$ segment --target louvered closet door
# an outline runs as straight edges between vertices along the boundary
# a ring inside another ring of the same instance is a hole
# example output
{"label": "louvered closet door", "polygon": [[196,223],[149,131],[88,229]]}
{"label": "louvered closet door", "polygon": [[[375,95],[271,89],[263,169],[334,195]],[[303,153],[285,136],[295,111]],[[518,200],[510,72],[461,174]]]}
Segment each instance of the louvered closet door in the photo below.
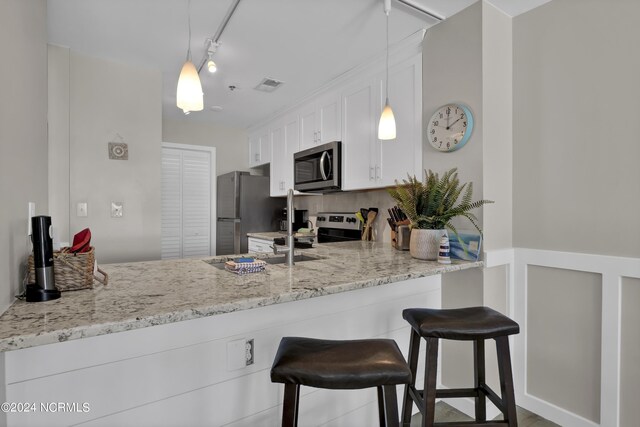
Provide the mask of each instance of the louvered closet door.
{"label": "louvered closet door", "polygon": [[210,152],[163,148],[162,167],[162,259],[176,258],[202,257],[211,255],[211,167],[212,161]]}

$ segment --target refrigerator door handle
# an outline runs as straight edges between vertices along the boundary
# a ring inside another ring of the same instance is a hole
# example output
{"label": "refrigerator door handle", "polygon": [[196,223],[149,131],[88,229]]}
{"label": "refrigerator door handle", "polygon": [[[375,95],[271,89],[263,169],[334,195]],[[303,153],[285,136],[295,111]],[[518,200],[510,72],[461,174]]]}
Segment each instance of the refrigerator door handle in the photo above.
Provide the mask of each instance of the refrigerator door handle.
{"label": "refrigerator door handle", "polygon": [[236,220],[234,224],[234,253],[236,254],[240,254],[241,252],[241,225],[240,220]]}

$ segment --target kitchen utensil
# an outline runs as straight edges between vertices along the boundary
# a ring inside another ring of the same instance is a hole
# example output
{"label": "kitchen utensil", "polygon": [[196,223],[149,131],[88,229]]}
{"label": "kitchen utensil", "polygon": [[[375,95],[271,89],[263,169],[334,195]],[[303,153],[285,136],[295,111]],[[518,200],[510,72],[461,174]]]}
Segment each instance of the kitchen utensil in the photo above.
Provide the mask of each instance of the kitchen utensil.
{"label": "kitchen utensil", "polygon": [[401,225],[397,227],[396,238],[396,249],[401,250],[410,250],[410,234],[411,232],[409,226],[405,225]]}
{"label": "kitchen utensil", "polygon": [[392,231],[395,231],[396,229],[396,225],[391,218],[387,218],[387,222],[388,222]]}
{"label": "kitchen utensil", "polygon": [[358,220],[364,224],[365,222],[365,220],[362,214],[360,213],[362,212],[356,212],[355,215]]}
{"label": "kitchen utensil", "polygon": [[372,225],[377,215],[377,210],[378,209],[374,208],[368,211],[367,219],[366,223],[365,228],[362,235],[362,240],[368,240],[368,241],[372,240]]}
{"label": "kitchen utensil", "polygon": [[360,208],[360,213],[362,216],[364,220],[363,223],[366,224],[366,220],[368,215],[368,210],[364,208]]}

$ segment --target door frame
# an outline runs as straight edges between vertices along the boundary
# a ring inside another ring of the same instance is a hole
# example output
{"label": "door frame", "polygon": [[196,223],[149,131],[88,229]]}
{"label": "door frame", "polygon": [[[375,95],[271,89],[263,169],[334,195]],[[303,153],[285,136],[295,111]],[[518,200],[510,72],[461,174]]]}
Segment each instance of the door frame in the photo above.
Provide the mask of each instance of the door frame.
{"label": "door frame", "polygon": [[217,184],[216,161],[216,147],[186,144],[166,142],[162,142],[161,147],[162,148],[176,149],[186,151],[198,151],[210,153],[211,158],[210,179],[210,190],[211,192],[210,201],[210,256],[216,256],[216,240],[217,200]]}

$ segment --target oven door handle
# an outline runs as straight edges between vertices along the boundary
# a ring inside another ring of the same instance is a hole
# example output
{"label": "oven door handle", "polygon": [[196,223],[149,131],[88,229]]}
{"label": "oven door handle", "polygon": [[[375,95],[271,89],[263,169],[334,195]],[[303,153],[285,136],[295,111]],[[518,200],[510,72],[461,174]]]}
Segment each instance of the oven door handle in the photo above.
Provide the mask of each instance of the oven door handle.
{"label": "oven door handle", "polygon": [[324,151],[321,156],[320,161],[320,170],[323,180],[326,181],[328,180],[328,175],[332,173],[331,172],[331,163],[329,163],[329,170],[328,174],[326,173],[325,172],[325,158],[329,157],[328,151]]}

